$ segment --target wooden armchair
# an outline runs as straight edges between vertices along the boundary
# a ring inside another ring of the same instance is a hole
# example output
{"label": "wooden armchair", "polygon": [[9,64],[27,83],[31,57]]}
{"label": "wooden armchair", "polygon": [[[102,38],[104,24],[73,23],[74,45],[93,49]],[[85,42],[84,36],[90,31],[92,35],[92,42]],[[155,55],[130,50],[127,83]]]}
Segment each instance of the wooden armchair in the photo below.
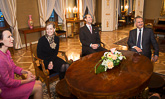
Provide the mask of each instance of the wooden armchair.
{"label": "wooden armchair", "polygon": [[126,26],[126,22],[124,14],[123,16],[122,14],[120,19],[120,16],[118,14],[118,27],[122,26],[120,27],[122,27]]}
{"label": "wooden armchair", "polygon": [[[46,82],[44,83],[46,84],[49,96],[51,97],[50,91],[50,87],[49,84],[53,82],[57,79],[59,74],[57,73],[55,73],[51,75],[49,75],[49,70],[47,69],[45,69],[45,64],[44,66],[43,60],[37,57],[37,44],[31,44],[30,42],[30,48],[31,52],[32,60],[35,70],[35,74],[37,79],[39,78],[42,82]],[[58,52],[62,53],[62,56],[64,56],[66,61],[68,61],[67,56],[66,57],[65,52],[60,51]],[[41,64],[42,69],[42,71],[39,67]]]}
{"label": "wooden armchair", "polygon": [[56,32],[57,37],[58,36],[65,35],[66,39],[67,38],[66,31],[60,29],[59,25],[58,27],[58,22],[55,22]]}
{"label": "wooden armchair", "polygon": [[153,26],[155,23],[155,19],[146,19],[144,20],[145,26],[145,27],[149,28],[153,28]]}

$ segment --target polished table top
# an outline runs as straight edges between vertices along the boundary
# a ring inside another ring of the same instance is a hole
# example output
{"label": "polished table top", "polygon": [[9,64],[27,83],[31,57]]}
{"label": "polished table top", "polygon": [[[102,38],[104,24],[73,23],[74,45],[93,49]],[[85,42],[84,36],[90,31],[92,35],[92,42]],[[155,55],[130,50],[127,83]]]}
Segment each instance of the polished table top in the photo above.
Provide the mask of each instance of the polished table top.
{"label": "polished table top", "polygon": [[131,97],[136,95],[140,92],[146,87],[147,87],[148,83],[153,71],[153,66],[150,60],[146,57],[142,55],[138,56],[135,56],[134,52],[128,51],[121,51],[123,54],[128,59],[122,61],[120,65],[110,70],[105,71],[107,72],[100,73],[96,75],[94,72],[90,72],[93,67],[94,69],[95,64],[99,61],[101,57],[104,54],[104,50],[103,52],[99,52],[92,54],[88,55],[73,63],[68,69],[66,73],[66,80],[68,84],[69,88],[72,93],[73,94],[81,99],[87,99],[94,98],[101,99],[122,98],[126,98]]}

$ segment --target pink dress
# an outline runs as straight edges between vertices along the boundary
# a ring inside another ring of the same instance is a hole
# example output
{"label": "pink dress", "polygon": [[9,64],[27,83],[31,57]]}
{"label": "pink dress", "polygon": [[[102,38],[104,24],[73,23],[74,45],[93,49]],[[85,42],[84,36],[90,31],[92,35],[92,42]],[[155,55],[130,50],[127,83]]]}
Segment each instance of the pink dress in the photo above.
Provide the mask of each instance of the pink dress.
{"label": "pink dress", "polygon": [[0,81],[0,87],[2,91],[2,94],[1,92],[0,97],[2,97],[2,99],[28,99],[33,89],[35,82],[35,81],[24,84],[21,85],[21,80],[18,80],[14,79],[14,73],[21,75],[22,68],[16,66],[11,58],[11,55],[9,50],[5,53],[4,54],[1,50],[0,53],[0,76],[1,74]]}

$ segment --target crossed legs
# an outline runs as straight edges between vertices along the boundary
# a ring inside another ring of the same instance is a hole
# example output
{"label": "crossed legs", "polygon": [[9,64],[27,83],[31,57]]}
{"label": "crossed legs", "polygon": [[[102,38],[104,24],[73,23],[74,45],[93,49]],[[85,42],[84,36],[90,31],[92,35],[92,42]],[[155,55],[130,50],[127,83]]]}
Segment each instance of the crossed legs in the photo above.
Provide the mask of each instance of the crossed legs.
{"label": "crossed legs", "polygon": [[59,75],[60,80],[64,78],[65,77],[65,73],[69,66],[69,64],[63,64],[61,67]]}

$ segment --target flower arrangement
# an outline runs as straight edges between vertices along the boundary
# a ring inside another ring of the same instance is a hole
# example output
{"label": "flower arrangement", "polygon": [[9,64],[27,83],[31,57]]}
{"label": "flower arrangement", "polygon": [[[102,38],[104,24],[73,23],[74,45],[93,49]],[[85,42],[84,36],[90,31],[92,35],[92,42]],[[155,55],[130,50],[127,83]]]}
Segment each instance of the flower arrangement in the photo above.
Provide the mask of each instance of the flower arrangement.
{"label": "flower arrangement", "polygon": [[[109,52],[105,52],[103,56],[102,56],[100,61],[99,59],[99,62],[95,65],[94,69],[95,67],[95,72],[96,74],[107,71],[107,69],[111,69],[115,67],[116,66],[118,66],[122,59],[126,59],[126,57],[122,55],[123,54],[115,49],[117,48],[113,48],[109,50],[111,51]],[[101,62],[102,62],[98,67],[96,66]]]}

